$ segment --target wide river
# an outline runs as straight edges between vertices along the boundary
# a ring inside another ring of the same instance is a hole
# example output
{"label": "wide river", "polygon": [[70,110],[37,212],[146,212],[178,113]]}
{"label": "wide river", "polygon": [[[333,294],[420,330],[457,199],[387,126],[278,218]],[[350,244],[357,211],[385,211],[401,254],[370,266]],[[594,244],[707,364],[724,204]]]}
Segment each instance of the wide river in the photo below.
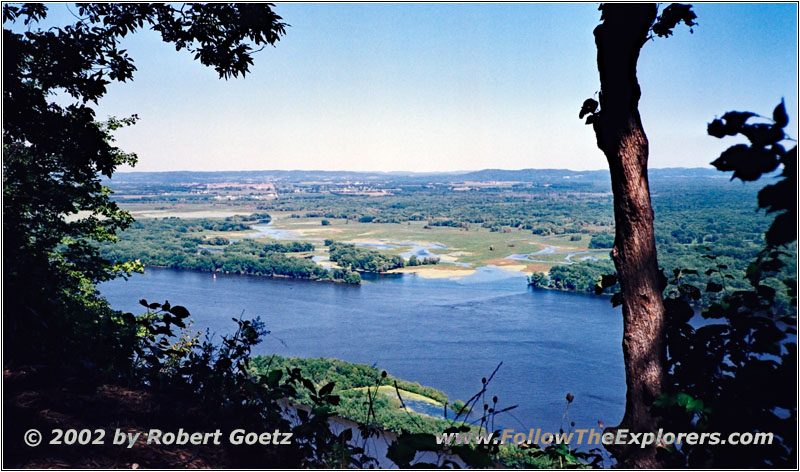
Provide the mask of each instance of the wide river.
{"label": "wide river", "polygon": [[[146,274],[104,283],[100,289],[114,308],[141,314],[139,299],[185,305],[190,310],[195,329],[208,329],[218,335],[233,331],[232,316],[261,317],[270,333],[256,349],[255,353],[307,357],[331,357],[376,366],[395,376],[441,389],[452,399],[465,400],[481,389],[481,377],[488,377],[499,363],[504,363],[488,387],[488,399],[497,394],[500,407],[519,405],[515,410],[498,416],[494,425],[527,431],[530,427],[554,431],[574,420],[577,428],[597,427],[598,420],[609,426],[620,422],[624,409],[625,388],[621,344],[622,326],[620,308],[613,308],[607,298],[529,289],[522,274],[491,268],[480,268],[476,274],[459,279],[428,279],[413,275],[382,277],[365,280],[361,286],[218,274],[216,279],[209,273],[148,268]],[[565,397],[568,392],[576,396],[564,421]]]}

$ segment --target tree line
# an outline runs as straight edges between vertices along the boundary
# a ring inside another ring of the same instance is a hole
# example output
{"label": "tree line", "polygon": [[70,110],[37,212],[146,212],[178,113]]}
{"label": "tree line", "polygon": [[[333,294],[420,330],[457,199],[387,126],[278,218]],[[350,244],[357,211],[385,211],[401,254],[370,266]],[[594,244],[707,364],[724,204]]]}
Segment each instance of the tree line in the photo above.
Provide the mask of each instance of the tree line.
{"label": "tree line", "polygon": [[[272,241],[264,242],[251,239],[237,240],[220,248],[193,229],[200,228],[218,228],[246,223],[238,222],[218,222],[213,219],[182,219],[172,217],[163,219],[141,220],[137,221],[124,231],[117,243],[101,245],[100,255],[115,264],[137,260],[146,266],[265,276],[276,276],[302,279],[330,281],[352,284],[360,284],[360,276],[351,270],[328,270],[300,253],[313,252],[314,246],[311,242],[291,241]],[[257,218],[263,221],[263,216]]]}
{"label": "tree line", "polygon": [[439,264],[439,258],[433,257],[425,257],[420,259],[416,255],[412,255],[407,263],[403,257],[398,255],[387,255],[375,250],[359,247],[353,244],[338,242],[331,240],[326,240],[325,244],[328,248],[331,261],[346,269],[366,272],[381,273],[408,266],[431,265]]}

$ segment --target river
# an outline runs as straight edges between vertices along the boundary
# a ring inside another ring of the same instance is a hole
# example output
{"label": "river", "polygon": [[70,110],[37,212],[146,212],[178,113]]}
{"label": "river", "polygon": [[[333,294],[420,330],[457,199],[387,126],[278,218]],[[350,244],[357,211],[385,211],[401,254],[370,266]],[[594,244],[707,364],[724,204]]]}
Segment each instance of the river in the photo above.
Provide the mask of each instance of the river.
{"label": "river", "polygon": [[[452,399],[467,399],[481,389],[481,377],[488,377],[500,362],[504,363],[488,387],[488,399],[497,394],[500,407],[519,405],[515,410],[497,416],[494,425],[526,431],[531,428],[556,431],[573,420],[578,428],[596,427],[599,420],[610,426],[620,422],[624,409],[625,387],[621,345],[622,325],[620,309],[612,307],[607,298],[528,288],[524,277],[519,273],[484,266],[473,275],[456,280],[424,278],[411,274],[365,278],[362,286],[220,274],[150,268],[126,281],[120,279],[101,284],[100,290],[114,308],[141,314],[139,299],[185,305],[190,310],[194,328],[209,329],[218,335],[233,331],[232,318],[243,312],[246,318],[260,316],[271,332],[255,350],[255,354],[309,357],[331,357],[376,366],[397,377],[441,389]],[[565,396],[568,392],[576,396],[564,421]]]}

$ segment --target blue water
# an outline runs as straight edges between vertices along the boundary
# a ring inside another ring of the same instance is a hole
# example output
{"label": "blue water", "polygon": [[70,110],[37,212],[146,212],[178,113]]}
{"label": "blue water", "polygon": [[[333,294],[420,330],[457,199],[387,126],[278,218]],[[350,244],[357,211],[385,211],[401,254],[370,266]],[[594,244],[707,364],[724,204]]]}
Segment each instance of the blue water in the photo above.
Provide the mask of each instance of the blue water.
{"label": "blue water", "polygon": [[[444,419],[445,412],[443,407],[419,400],[414,400],[407,398],[403,398],[403,403],[408,410],[437,418]],[[456,414],[450,408],[448,411],[448,418],[453,418]]]}
{"label": "blue water", "polygon": [[456,280],[423,278],[411,275],[366,278],[362,286],[218,274],[162,269],[148,269],[146,274],[105,283],[99,288],[115,308],[140,313],[139,299],[185,305],[191,311],[195,326],[219,334],[232,331],[232,316],[261,317],[272,334],[257,347],[256,354],[311,357],[325,356],[376,366],[397,377],[435,387],[455,399],[465,400],[481,389],[481,377],[488,377],[500,362],[504,363],[490,384],[487,398],[498,395],[500,407],[519,405],[514,411],[496,418],[495,424],[503,427],[557,429],[561,426],[567,392],[575,396],[568,417],[580,427],[595,427],[599,419],[607,425],[617,424],[623,415],[625,387],[621,345],[622,326],[620,308],[612,308],[607,298],[529,289],[522,274],[491,268],[481,268],[476,274]]}

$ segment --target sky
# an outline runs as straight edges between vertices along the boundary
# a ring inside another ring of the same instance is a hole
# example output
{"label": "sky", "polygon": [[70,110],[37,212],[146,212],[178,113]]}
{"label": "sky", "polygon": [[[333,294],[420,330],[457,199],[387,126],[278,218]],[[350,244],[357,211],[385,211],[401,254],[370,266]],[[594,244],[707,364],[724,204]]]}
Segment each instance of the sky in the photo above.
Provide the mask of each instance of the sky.
{"label": "sky", "polygon": [[[435,172],[484,169],[559,168],[582,170],[607,168],[605,158],[597,148],[592,129],[577,118],[581,103],[599,91],[593,30],[601,17],[596,4],[334,4],[278,3],[274,9],[290,26],[281,41],[255,55],[251,73],[243,79],[220,80],[216,73],[146,30],[122,40],[138,67],[133,82],[112,85],[97,109],[98,117],[140,115],[137,125],[117,132],[118,146],[139,155],[138,171],[278,169]],[[797,138],[797,4],[695,4],[698,19],[692,33],[682,24],[671,38],[657,38],[644,45],[637,70],[642,90],[640,112],[650,143],[650,167],[704,167],[735,141],[714,139],[706,134],[707,123],[729,110],[749,110],[768,116],[783,97],[792,120],[788,133]],[[50,5],[50,20],[73,20],[63,5]]]}

